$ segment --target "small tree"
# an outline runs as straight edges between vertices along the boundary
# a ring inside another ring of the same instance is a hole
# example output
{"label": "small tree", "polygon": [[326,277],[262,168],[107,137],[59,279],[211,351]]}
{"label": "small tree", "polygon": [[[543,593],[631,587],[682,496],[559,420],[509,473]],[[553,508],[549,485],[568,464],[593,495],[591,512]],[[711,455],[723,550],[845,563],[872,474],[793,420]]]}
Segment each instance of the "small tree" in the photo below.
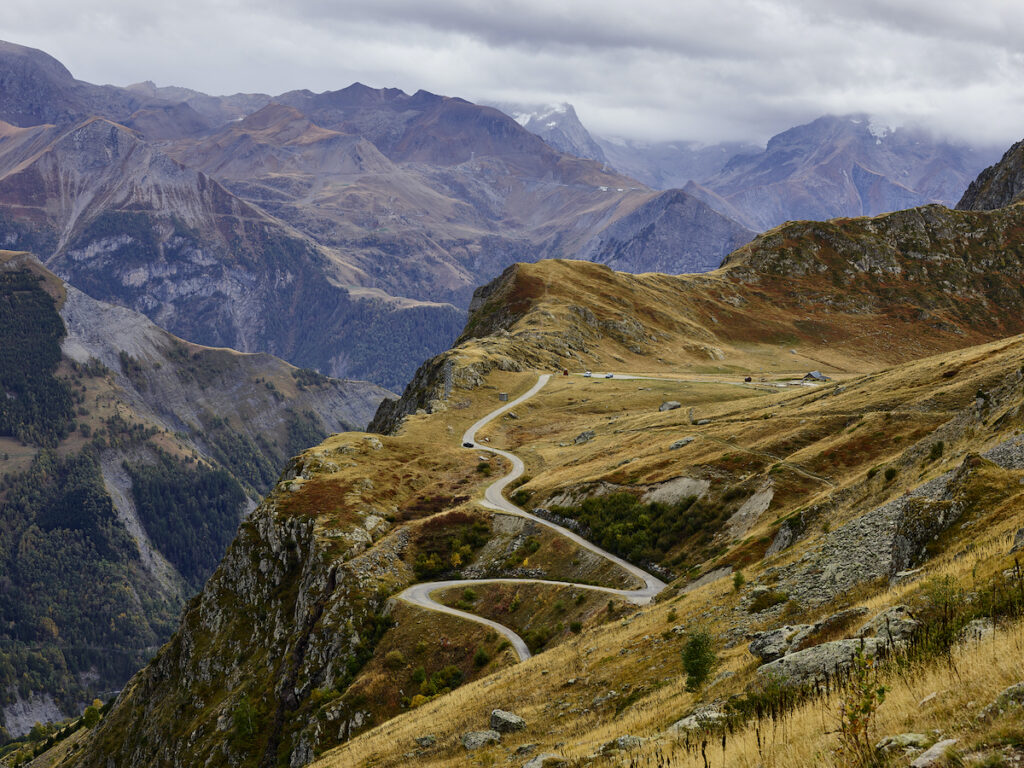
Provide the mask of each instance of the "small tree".
{"label": "small tree", "polygon": [[85,708],[82,718],[82,725],[86,728],[91,729],[100,721],[100,712],[98,707],[91,705]]}
{"label": "small tree", "polygon": [[709,631],[703,628],[698,628],[691,631],[688,636],[682,652],[683,665],[687,674],[686,685],[686,690],[692,692],[698,690],[706,681],[718,660],[712,636]]}
{"label": "small tree", "polygon": [[746,581],[744,574],[740,570],[736,570],[733,575],[732,580],[733,587],[734,591],[738,591],[742,588]]}

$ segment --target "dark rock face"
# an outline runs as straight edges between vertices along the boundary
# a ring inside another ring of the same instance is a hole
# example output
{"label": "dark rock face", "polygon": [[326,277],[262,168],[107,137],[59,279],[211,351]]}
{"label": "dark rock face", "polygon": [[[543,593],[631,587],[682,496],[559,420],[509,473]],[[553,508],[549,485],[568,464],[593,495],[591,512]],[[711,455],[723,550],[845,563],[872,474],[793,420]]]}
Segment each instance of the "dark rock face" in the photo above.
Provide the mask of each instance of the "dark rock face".
{"label": "dark rock face", "polygon": [[970,185],[956,207],[961,210],[989,210],[1004,207],[1020,201],[1024,198],[1024,140],[1015,144],[1007,151],[999,162],[985,169]]}

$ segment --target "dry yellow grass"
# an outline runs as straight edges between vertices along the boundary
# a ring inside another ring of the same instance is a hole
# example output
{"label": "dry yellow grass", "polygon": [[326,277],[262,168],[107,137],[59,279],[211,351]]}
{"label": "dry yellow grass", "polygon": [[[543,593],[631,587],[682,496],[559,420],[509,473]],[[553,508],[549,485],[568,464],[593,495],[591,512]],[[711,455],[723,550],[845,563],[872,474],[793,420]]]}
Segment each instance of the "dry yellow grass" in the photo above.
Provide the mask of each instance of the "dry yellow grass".
{"label": "dry yellow grass", "polygon": [[[691,383],[559,378],[517,411],[518,418],[497,420],[487,431],[493,445],[511,448],[525,458],[532,479],[523,487],[539,497],[582,481],[614,478],[624,457],[631,474],[617,481],[649,484],[717,464],[730,453],[759,458],[751,470],[772,473],[778,487],[802,487],[780,497],[747,534],[747,542],[766,537],[787,512],[845,487],[848,501],[827,521],[834,527],[961,463],[968,453],[981,451],[1021,429],[1019,397],[975,425],[946,436],[946,452],[937,460],[906,462],[905,455],[919,439],[926,446],[934,429],[968,408],[978,390],[992,391],[1024,366],[1024,339],[1018,337],[938,356],[823,387],[762,392],[724,383]],[[438,747],[416,753],[417,765],[468,766],[504,762],[510,750],[529,742],[573,758],[587,757],[617,735],[657,736],[699,700],[685,689],[680,656],[685,630],[701,624],[721,637],[742,616],[729,578],[686,594],[669,598],[628,617],[593,627],[534,658],[474,682],[378,726],[324,757],[320,766],[401,766],[417,748],[413,738],[432,732],[438,737]],[[956,529],[944,537],[916,581],[880,589],[868,586],[835,603],[800,613],[794,620],[813,620],[839,607],[863,607],[873,614],[892,604],[914,600],[926,579],[951,575],[969,588],[1010,565],[1007,538],[1024,522],[1024,473],[981,467],[976,485],[987,490]],[[893,679],[891,694],[879,713],[878,734],[935,727],[971,738],[966,718],[951,715],[973,699],[979,707],[1024,673],[1016,658],[993,665],[989,656],[1019,651],[1023,630],[1011,626],[983,646],[957,650],[955,667],[933,666]],[[810,766],[835,764],[834,699],[809,704],[773,726],[763,726],[761,755],[755,730],[741,730],[729,738],[725,755],[707,753],[712,765]],[[512,708],[528,720],[527,731],[505,738],[502,745],[468,754],[457,741],[462,732],[485,729],[491,708]],[[700,700],[727,697],[750,683],[757,664],[741,642],[720,650],[722,677],[701,693]],[[674,765],[703,765],[703,759],[670,738],[648,741],[635,757],[656,766],[659,757]],[[884,428],[887,436],[844,463],[841,452],[852,440]],[[814,533],[770,562],[776,567],[798,559],[818,538]],[[523,391],[533,380],[533,374],[501,374],[500,390]],[[865,480],[867,468],[892,464],[902,468],[891,482]],[[690,434],[698,439],[683,449],[666,453],[667,443]],[[428,434],[432,420],[452,414],[418,417],[410,427]],[[933,690],[944,691],[933,707],[918,710],[917,703]],[[571,443],[584,427],[594,428],[596,436],[583,446]],[[658,413],[657,405],[667,398],[684,402],[680,410]],[[956,675],[971,675],[971,686],[957,688]],[[473,399],[473,413],[486,408],[487,396]],[[710,423],[690,424],[689,407]],[[746,574],[756,580],[763,566],[755,563]]]}

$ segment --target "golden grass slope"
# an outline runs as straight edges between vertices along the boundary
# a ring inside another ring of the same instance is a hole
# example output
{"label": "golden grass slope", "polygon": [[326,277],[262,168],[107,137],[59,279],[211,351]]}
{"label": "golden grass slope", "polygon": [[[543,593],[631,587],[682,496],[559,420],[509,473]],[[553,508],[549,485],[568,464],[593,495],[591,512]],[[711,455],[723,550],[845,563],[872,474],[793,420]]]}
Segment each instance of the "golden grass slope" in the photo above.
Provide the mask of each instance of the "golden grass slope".
{"label": "golden grass slope", "polygon": [[[1014,564],[1008,550],[1014,531],[1024,524],[1024,469],[1004,469],[976,455],[1024,431],[1024,338],[1020,336],[940,355],[822,386],[768,392],[728,383],[559,377],[509,419],[498,420],[484,437],[523,456],[532,479],[519,489],[537,500],[602,482],[630,490],[685,476],[708,480],[711,498],[741,486],[744,497],[770,482],[774,491],[769,505],[735,537],[726,527],[715,533],[715,548],[690,571],[695,575],[725,563],[744,569],[749,585],[738,592],[723,578],[688,594],[678,591],[686,579],[673,583],[673,597],[631,615],[593,626],[521,664],[505,668],[380,725],[325,756],[317,766],[401,766],[462,766],[515,763],[514,750],[527,743],[538,745],[531,755],[555,751],[573,760],[588,760],[609,740],[627,733],[647,739],[636,753],[596,759],[595,765],[641,764],[704,765],[699,748],[660,734],[698,703],[739,694],[752,679],[758,662],[747,652],[744,633],[785,623],[810,622],[843,608],[864,607],[872,615],[889,605],[923,600],[922,587],[932,577],[952,576],[968,589]],[[750,614],[741,604],[752,584],[766,584],[835,529],[932,478],[959,467],[968,469],[960,495],[967,511],[957,524],[933,543],[918,578],[904,583],[867,582],[821,606],[787,604],[765,614]],[[885,679],[892,692],[878,713],[877,737],[910,730],[932,730],[959,738],[967,749],[992,750],[994,728],[1020,728],[1012,718],[992,725],[973,718],[1002,688],[1021,679],[1021,626],[1011,622],[984,643],[954,648],[953,665],[924,663]],[[730,735],[723,753],[716,740],[706,748],[710,765],[842,766],[835,735],[836,698],[812,701],[773,723],[753,723]],[[680,653],[686,631],[702,624],[716,635],[721,662],[715,680],[696,694],[686,691]],[[504,737],[501,745],[469,753],[458,742],[463,732],[485,728],[492,708],[512,709],[527,719],[527,731]],[[803,531],[791,547],[767,559],[763,554],[783,523],[803,518]],[[450,413],[410,416],[402,434],[422,433]],[[502,596],[479,590],[480,609],[492,616],[499,612]],[[517,390],[505,382],[530,376],[495,372],[496,390]],[[683,408],[659,413],[656,405],[668,396],[683,402]],[[437,746],[421,749],[413,738],[434,733]],[[582,446],[572,441],[584,426],[596,435]],[[547,611],[561,595],[534,598]],[[669,445],[688,436],[693,441],[672,451]],[[922,707],[917,702],[935,691],[939,695]],[[931,449],[941,440],[941,456]]]}

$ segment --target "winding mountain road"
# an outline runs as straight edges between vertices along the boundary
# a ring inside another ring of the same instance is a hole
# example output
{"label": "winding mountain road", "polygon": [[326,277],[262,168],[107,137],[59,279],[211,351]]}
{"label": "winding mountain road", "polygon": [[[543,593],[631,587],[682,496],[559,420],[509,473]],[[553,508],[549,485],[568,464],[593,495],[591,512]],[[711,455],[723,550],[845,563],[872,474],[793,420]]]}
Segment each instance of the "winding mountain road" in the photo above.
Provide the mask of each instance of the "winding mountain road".
{"label": "winding mountain road", "polygon": [[647,604],[666,587],[665,583],[638,567],[604,550],[571,531],[523,510],[505,499],[503,491],[524,473],[523,461],[513,453],[476,442],[476,432],[496,418],[537,394],[550,379],[550,374],[543,374],[529,391],[485,416],[471,426],[462,437],[463,444],[471,444],[473,449],[487,451],[501,456],[511,461],[511,471],[487,487],[481,505],[501,513],[526,518],[551,529],[580,546],[616,564],[641,582],[643,587],[632,590],[620,589],[568,582],[523,578],[463,579],[421,583],[412,586],[397,595],[397,599],[416,606],[459,617],[490,627],[508,639],[522,661],[532,656],[524,640],[511,629],[497,622],[441,604],[432,598],[432,592],[446,588],[493,583],[526,583],[576,587],[622,597],[635,604]]}

